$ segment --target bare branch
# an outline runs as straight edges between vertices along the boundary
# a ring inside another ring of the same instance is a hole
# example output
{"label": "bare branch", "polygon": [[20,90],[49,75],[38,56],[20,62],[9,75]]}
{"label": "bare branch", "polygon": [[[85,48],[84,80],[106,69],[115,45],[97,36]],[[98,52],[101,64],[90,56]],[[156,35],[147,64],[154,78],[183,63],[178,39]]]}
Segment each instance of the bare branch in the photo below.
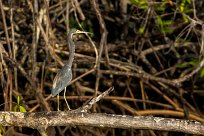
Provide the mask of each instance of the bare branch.
{"label": "bare branch", "polygon": [[0,112],[0,121],[1,125],[6,126],[7,126],[30,127],[36,129],[44,128],[45,129],[49,126],[90,126],[100,127],[123,128],[146,129],[158,130],[162,130],[165,131],[169,130],[187,133],[192,134],[204,134],[204,124],[196,121],[185,120],[169,118],[165,118],[148,116],[137,116],[133,117],[133,116],[109,114],[97,113],[74,112],[74,111],[70,112],[66,112],[60,111],[62,112],[53,111],[55,112],[39,112],[33,113],[11,112]]}

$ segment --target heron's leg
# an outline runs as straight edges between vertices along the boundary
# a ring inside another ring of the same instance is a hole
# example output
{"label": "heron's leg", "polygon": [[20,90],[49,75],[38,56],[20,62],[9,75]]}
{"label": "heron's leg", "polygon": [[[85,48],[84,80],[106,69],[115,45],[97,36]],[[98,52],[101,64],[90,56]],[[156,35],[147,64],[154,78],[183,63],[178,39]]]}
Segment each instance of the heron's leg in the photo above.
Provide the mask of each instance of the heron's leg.
{"label": "heron's leg", "polygon": [[59,94],[58,92],[57,99],[57,105],[58,103],[57,107],[57,111],[61,111],[59,109]]}
{"label": "heron's leg", "polygon": [[66,99],[66,88],[65,86],[64,97],[64,98],[68,108],[68,110],[71,110],[68,103]]}

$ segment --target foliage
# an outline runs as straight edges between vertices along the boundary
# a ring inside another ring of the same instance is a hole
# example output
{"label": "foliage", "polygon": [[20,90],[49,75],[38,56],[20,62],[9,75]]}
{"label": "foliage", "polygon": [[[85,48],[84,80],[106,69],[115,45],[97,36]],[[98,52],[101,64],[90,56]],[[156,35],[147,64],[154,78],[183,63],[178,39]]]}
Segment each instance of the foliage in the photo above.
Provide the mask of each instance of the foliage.
{"label": "foliage", "polygon": [[17,99],[17,103],[14,107],[14,110],[12,111],[19,112],[17,111],[23,112],[27,112],[25,108],[20,104],[20,96],[18,96]]}
{"label": "foliage", "polygon": [[[199,64],[199,60],[195,59],[193,59],[187,62],[184,62],[176,65],[177,68],[186,68],[191,66],[196,67],[198,67]],[[204,76],[204,68],[202,68],[200,72],[200,77],[203,78]]]}
{"label": "foliage", "polygon": [[[169,0],[163,0],[160,2],[155,2],[155,4],[150,4],[152,3],[146,0],[130,0],[130,2],[138,8],[143,10],[147,10],[149,8],[154,8],[156,14],[154,19],[155,19],[156,24],[158,27],[160,32],[164,33],[165,34],[170,34],[173,32],[172,25],[174,22],[175,15],[176,15],[178,11],[182,14],[182,17],[185,23],[188,23],[189,21],[185,14],[189,13],[193,11],[193,10],[191,6],[190,8],[191,0],[182,0],[181,3],[173,3],[173,1]],[[142,26],[139,29],[139,33],[143,34],[146,27]],[[170,16],[167,18],[165,18],[162,16],[166,14],[171,14],[174,16]],[[177,4],[176,6],[174,5]],[[171,13],[172,12],[174,13]]]}

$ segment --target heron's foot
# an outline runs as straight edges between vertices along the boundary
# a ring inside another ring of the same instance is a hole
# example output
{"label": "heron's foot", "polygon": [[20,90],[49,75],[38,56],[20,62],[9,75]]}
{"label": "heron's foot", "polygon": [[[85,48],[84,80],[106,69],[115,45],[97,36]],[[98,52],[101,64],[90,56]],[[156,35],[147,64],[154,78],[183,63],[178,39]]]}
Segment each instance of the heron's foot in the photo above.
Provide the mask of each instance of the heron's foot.
{"label": "heron's foot", "polygon": [[69,105],[66,99],[65,100],[67,107],[68,111],[70,111],[71,110]]}
{"label": "heron's foot", "polygon": [[72,109],[71,110],[69,106],[67,110],[67,111],[71,111]]}
{"label": "heron's foot", "polygon": [[71,110],[73,109],[70,109],[66,111],[70,112],[73,111]]}

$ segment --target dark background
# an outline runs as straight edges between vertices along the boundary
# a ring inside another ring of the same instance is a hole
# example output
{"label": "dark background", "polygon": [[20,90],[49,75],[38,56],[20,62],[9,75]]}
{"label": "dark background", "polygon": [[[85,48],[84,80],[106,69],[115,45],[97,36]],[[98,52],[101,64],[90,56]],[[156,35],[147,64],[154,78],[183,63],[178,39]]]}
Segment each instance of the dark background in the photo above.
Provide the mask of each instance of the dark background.
{"label": "dark background", "polygon": [[[49,2],[36,0],[30,1],[20,0],[13,1],[9,0],[4,2],[0,5],[1,11],[0,22],[0,95],[1,111],[25,111],[30,112],[49,111],[57,110],[57,97],[49,98],[54,78],[56,74],[68,59],[69,50],[67,44],[67,33],[69,28],[75,28],[89,32],[90,41],[86,35],[80,34],[74,36],[76,47],[75,59],[72,67],[73,71],[73,79],[78,78],[77,80],[67,87],[67,99],[72,110],[80,107],[96,93],[97,95],[111,87],[114,86],[114,92],[96,104],[90,112],[130,115],[151,115],[156,116],[197,120],[204,123],[204,102],[204,87],[203,80],[204,72],[202,64],[204,51],[204,28],[203,24],[204,16],[204,1],[179,0],[175,1],[169,0],[160,1],[132,0],[128,1],[124,0],[117,1],[111,0],[96,1],[96,4],[99,8],[99,15],[102,19],[102,23],[99,19],[92,1],[85,0],[77,1],[58,1],[54,0]],[[59,127],[50,131],[54,135],[148,135],[185,135],[181,133],[155,131],[147,130],[99,128],[87,127]],[[29,128],[19,128],[11,127],[9,128],[1,128],[2,134],[9,135],[16,135],[20,133],[30,135],[39,135],[37,131]],[[66,104],[64,100],[62,91],[60,94],[60,110],[67,110]],[[100,60],[95,69],[96,55],[91,40],[99,53]],[[103,32],[107,32],[107,37],[102,39]],[[93,71],[85,76],[80,76],[93,69]],[[194,119],[191,115],[195,115]]]}

